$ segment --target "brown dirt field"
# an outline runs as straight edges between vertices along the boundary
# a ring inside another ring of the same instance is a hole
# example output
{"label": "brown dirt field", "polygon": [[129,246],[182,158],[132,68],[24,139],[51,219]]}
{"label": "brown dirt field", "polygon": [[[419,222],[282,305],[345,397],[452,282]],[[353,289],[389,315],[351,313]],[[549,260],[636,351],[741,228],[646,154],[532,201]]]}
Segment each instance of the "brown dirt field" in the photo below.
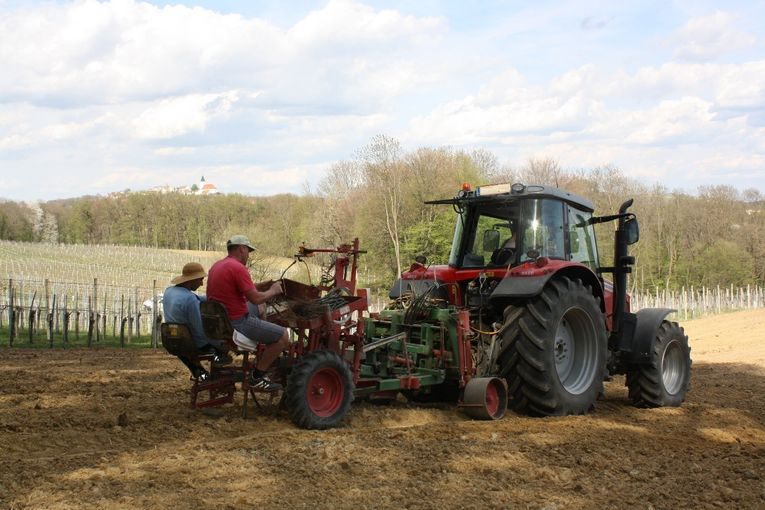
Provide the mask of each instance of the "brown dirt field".
{"label": "brown dirt field", "polygon": [[164,352],[127,350],[40,350],[0,349],[0,507],[14,509],[117,508],[522,508],[543,509],[596,508],[765,508],[765,311],[733,313],[684,323],[695,357],[692,386],[687,402],[680,408],[641,410],[628,405],[623,377],[610,382],[595,412],[587,416],[537,419],[511,414],[498,422],[470,421],[450,406],[423,407],[397,402],[384,408],[356,402],[344,427],[327,431],[304,431],[296,428],[273,407],[246,421],[240,418],[240,403],[223,407],[223,415],[215,418],[186,408],[188,383],[182,365]]}

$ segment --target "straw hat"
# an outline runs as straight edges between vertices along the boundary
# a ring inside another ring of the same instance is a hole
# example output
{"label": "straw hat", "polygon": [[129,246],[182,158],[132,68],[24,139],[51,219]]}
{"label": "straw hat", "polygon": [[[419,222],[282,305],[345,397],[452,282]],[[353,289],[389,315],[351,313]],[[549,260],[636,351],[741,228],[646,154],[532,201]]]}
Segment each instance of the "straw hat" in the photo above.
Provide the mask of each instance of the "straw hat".
{"label": "straw hat", "polygon": [[171,282],[174,286],[182,283],[201,278],[205,278],[206,274],[202,265],[196,262],[192,262],[185,264],[182,270],[182,274],[172,279]]}

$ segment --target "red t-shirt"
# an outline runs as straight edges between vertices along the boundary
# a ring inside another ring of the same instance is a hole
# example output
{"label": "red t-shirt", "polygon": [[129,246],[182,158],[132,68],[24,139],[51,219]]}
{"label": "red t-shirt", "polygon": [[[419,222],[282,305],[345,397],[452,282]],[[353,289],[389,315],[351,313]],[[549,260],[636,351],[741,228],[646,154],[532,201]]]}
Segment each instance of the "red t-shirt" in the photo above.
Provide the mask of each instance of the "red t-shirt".
{"label": "red t-shirt", "polygon": [[245,293],[255,287],[247,268],[239,261],[229,256],[217,262],[209,269],[207,287],[207,298],[222,303],[226,309],[230,320],[235,320],[244,316],[248,312]]}

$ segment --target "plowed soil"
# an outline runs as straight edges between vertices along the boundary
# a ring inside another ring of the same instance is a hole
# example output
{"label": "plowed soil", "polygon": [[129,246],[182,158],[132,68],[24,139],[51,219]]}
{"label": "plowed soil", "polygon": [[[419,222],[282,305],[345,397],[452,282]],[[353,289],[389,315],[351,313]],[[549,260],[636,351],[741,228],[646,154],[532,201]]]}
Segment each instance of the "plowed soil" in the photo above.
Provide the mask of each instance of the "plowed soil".
{"label": "plowed soil", "polygon": [[241,419],[241,394],[216,417],[187,408],[188,381],[183,365],[160,350],[46,350],[0,349],[0,508],[105,508],[435,508],[522,508],[545,509],[598,508],[765,508],[765,311],[737,312],[683,323],[691,342],[694,364],[691,390],[683,407],[646,410],[630,407],[622,376],[606,384],[606,394],[594,413],[584,416],[537,419],[510,413],[500,422],[471,421],[447,405],[425,407],[398,401],[383,407],[356,402],[343,427],[327,431],[306,431],[295,428],[281,411],[269,406],[248,420]]}

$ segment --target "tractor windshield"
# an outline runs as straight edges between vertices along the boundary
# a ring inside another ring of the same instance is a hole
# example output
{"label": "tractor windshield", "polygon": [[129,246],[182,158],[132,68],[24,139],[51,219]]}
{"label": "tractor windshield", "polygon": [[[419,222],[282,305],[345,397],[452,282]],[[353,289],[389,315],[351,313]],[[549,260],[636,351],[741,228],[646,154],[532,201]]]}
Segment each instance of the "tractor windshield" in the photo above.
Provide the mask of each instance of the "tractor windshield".
{"label": "tractor windshield", "polygon": [[556,259],[566,259],[564,244],[564,204],[558,200],[540,199],[522,201],[521,240],[521,262],[541,256]]}

